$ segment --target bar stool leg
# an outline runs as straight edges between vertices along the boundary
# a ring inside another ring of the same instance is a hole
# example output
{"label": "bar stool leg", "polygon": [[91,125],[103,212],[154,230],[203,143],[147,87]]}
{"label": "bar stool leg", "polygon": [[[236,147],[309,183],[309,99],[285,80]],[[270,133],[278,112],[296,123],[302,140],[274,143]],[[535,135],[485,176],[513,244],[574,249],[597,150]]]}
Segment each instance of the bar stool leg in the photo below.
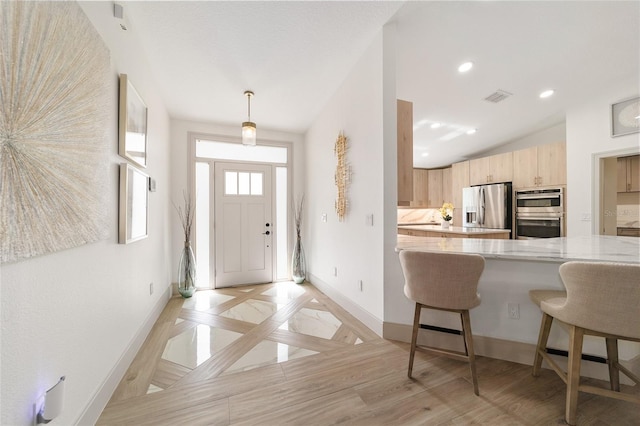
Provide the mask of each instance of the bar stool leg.
{"label": "bar stool leg", "polygon": [[540,373],[543,357],[542,359],[541,351],[545,353],[551,327],[553,321],[553,317],[543,312],[540,331],[533,364],[533,369],[532,374],[534,377],[538,377]]}
{"label": "bar stool leg", "polygon": [[606,343],[609,372],[610,380],[611,390],[619,392],[620,390],[619,372],[618,365],[618,346],[616,338],[606,338]]}
{"label": "bar stool leg", "polygon": [[472,333],[471,328],[470,315],[468,310],[461,311],[462,325],[466,349],[469,360],[470,367],[472,379],[474,390],[475,395],[479,396],[479,389],[478,382],[475,359],[475,355],[473,346]]}
{"label": "bar stool leg", "polygon": [[416,303],[415,310],[413,326],[412,338],[411,342],[409,363],[408,370],[408,377],[411,378],[412,376],[412,371],[414,360],[417,343],[417,340],[420,322],[420,316],[422,307],[420,303]]}
{"label": "bar stool leg", "polygon": [[567,384],[566,406],[565,419],[569,425],[575,425],[577,418],[578,388],[579,388],[582,351],[584,333],[584,329],[572,325],[570,328],[569,354],[568,361]]}

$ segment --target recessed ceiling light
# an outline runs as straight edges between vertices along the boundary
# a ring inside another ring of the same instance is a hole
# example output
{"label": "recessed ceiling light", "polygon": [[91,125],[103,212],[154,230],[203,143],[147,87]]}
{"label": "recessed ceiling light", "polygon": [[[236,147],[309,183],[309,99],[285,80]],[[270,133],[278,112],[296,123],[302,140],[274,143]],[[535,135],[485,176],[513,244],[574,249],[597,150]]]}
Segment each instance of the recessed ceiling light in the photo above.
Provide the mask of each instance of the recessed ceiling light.
{"label": "recessed ceiling light", "polygon": [[464,73],[468,71],[473,67],[473,63],[471,62],[465,62],[458,67],[458,71],[461,73]]}
{"label": "recessed ceiling light", "polygon": [[427,157],[429,154],[428,152],[424,152],[420,155],[423,157]]}
{"label": "recessed ceiling light", "polygon": [[546,90],[540,93],[539,97],[541,98],[545,98],[549,97],[554,94],[554,90],[552,89],[548,89],[550,90]]}
{"label": "recessed ceiling light", "polygon": [[438,122],[431,124],[431,126],[429,126],[433,129],[436,129],[442,126],[442,124]]}
{"label": "recessed ceiling light", "polygon": [[467,131],[466,134],[468,135],[472,135],[476,133],[477,131],[477,129],[471,129]]}

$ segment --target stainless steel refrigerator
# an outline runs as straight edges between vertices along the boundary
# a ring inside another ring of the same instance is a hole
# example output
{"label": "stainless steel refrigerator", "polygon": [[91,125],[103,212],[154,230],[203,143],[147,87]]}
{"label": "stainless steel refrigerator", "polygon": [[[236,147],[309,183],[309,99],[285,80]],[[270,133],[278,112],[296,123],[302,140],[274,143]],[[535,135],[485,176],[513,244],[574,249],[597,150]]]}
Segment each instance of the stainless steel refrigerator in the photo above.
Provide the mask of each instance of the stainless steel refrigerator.
{"label": "stainless steel refrigerator", "polygon": [[499,184],[483,185],[463,188],[463,227],[485,228],[498,229],[512,229],[512,187],[511,183],[501,183]]}

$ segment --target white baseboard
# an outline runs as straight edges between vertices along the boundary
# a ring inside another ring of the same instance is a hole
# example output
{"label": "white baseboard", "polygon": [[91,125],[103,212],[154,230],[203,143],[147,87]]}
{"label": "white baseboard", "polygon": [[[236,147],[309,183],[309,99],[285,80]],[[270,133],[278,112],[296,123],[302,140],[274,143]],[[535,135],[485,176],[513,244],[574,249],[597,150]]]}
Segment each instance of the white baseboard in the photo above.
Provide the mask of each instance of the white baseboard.
{"label": "white baseboard", "polygon": [[[476,355],[513,362],[526,365],[532,365],[535,353],[536,345],[527,343],[506,340],[483,336],[473,335],[474,350]],[[460,351],[464,351],[462,336],[423,330],[419,334],[418,344],[425,344],[428,338],[429,346],[441,347]],[[383,338],[410,343],[412,334],[412,326],[407,324],[401,324],[384,322],[383,327]],[[581,376],[609,381],[608,365],[602,363],[583,361],[581,367]],[[633,372],[638,370],[640,363],[640,356],[635,359],[621,363]],[[560,356],[552,356],[557,363],[566,371],[568,358]],[[620,380],[621,384],[634,385],[634,382],[621,373]],[[543,361],[543,368],[548,368],[547,364]]]}
{"label": "white baseboard", "polygon": [[314,275],[309,273],[308,275],[310,283],[324,293],[331,299],[377,334],[382,337],[383,335],[383,321],[376,317],[330,286]]}
{"label": "white baseboard", "polygon": [[171,297],[171,286],[165,290],[163,297],[159,298],[156,304],[137,333],[133,338],[127,348],[93,397],[75,424],[80,425],[91,425],[95,424],[130,365]]}

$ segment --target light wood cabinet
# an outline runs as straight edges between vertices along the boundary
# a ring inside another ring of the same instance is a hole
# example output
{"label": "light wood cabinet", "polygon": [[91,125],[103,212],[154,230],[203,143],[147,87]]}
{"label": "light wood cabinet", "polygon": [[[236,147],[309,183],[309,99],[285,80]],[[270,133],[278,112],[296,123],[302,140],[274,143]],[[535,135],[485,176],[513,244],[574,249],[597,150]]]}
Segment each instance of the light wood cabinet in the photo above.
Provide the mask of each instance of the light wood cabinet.
{"label": "light wood cabinet", "polygon": [[509,234],[504,232],[500,233],[493,233],[489,232],[480,234],[481,233],[466,234],[462,233],[448,232],[433,230],[419,230],[398,228],[398,234],[401,235],[438,238],[463,238],[486,239],[509,239]]}
{"label": "light wood cabinet", "polygon": [[428,171],[428,207],[434,208],[438,208],[442,206],[443,201],[442,180],[443,172],[442,174],[442,169],[433,169]]}
{"label": "light wood cabinet", "polygon": [[640,191],[640,155],[634,155],[636,156],[623,157],[617,158],[618,171],[617,188],[617,192],[633,192]]}
{"label": "light wood cabinet", "polygon": [[565,142],[547,144],[516,151],[513,152],[513,184],[514,188],[556,185],[566,185],[566,146]]}
{"label": "light wood cabinet", "polygon": [[398,205],[404,206],[408,206],[412,200],[413,196],[413,106],[411,102],[401,100],[397,100],[397,176],[398,180],[397,185],[397,195]]}
{"label": "light wood cabinet", "polygon": [[640,228],[617,228],[617,236],[640,237]]}
{"label": "light wood cabinet", "polygon": [[410,204],[411,207],[436,208],[440,208],[444,202],[451,202],[451,168],[439,169],[416,169],[413,170],[413,199]]}
{"label": "light wood cabinet", "polygon": [[491,168],[490,167],[489,157],[484,157],[482,158],[474,159],[469,161],[469,179],[470,185],[487,184]]}
{"label": "light wood cabinet", "polygon": [[428,207],[428,169],[413,169],[413,198],[410,204],[413,207]]}
{"label": "light wood cabinet", "polygon": [[513,156],[511,151],[507,153],[498,154],[491,156],[475,159],[469,161],[469,169],[470,185],[476,185],[492,183],[510,182],[513,178]]}
{"label": "light wood cabinet", "polygon": [[442,170],[442,196],[443,202],[453,203],[452,193],[452,169],[453,168],[449,167]]}
{"label": "light wood cabinet", "polygon": [[462,196],[463,188],[470,186],[469,173],[469,161],[452,164],[451,173],[452,182],[451,186],[452,190],[451,198],[454,206],[453,223],[457,226],[462,226],[462,221],[463,201]]}

